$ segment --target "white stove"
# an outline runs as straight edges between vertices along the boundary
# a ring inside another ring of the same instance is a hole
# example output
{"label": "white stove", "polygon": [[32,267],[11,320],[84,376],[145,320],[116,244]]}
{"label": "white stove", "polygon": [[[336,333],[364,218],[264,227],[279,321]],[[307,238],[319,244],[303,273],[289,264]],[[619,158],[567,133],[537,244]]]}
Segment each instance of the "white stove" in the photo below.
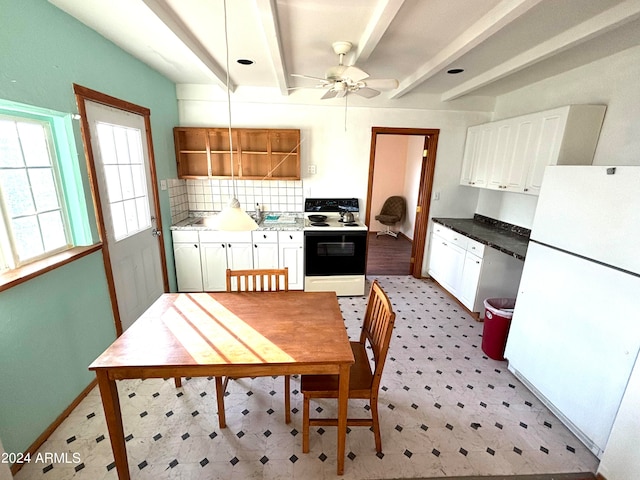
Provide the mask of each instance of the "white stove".
{"label": "white stove", "polygon": [[305,243],[305,291],[335,291],[339,296],[365,295],[365,268],[367,233],[368,227],[359,220],[359,203],[357,198],[327,199],[317,199],[305,199],[304,239]]}

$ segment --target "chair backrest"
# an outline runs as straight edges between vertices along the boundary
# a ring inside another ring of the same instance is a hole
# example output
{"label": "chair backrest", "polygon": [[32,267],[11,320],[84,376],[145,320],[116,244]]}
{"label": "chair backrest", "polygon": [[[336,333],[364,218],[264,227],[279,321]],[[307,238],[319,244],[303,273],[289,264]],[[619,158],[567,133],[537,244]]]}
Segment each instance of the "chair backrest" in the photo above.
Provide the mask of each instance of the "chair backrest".
{"label": "chair backrest", "polygon": [[404,216],[406,208],[406,203],[405,199],[401,196],[392,196],[386,199],[381,210],[380,214],[385,215],[396,215],[402,218]]}
{"label": "chair backrest", "polygon": [[288,267],[281,269],[272,269],[226,270],[226,288],[227,292],[238,291],[236,292],[247,291],[288,291]]}
{"label": "chair backrest", "polygon": [[390,300],[379,284],[376,279],[371,285],[360,341],[363,345],[367,340],[371,346],[373,351],[375,368],[372,389],[377,389],[380,381],[390,342],[394,326],[395,317]]}

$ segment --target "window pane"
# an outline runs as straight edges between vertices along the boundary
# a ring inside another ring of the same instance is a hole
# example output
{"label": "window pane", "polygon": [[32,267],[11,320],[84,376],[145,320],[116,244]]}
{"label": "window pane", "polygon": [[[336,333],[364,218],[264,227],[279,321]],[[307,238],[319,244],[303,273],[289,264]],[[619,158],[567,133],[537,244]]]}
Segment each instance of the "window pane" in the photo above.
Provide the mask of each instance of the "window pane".
{"label": "window pane", "polygon": [[44,250],[38,223],[35,216],[28,217],[17,219],[12,222],[12,228],[19,258],[24,261],[42,254]]}
{"label": "window pane", "polygon": [[131,170],[133,186],[133,191],[135,196],[146,196],[146,181],[144,169],[143,165],[132,165]]}
{"label": "window pane", "polygon": [[104,169],[105,175],[105,179],[107,186],[108,192],[109,202],[117,202],[122,200],[122,191],[120,181],[119,171],[119,167],[115,165],[105,165]]}
{"label": "window pane", "polygon": [[117,241],[127,236],[127,228],[126,224],[123,204],[120,202],[111,204],[112,223],[113,223],[114,236]]}
{"label": "window pane", "polygon": [[117,160],[119,164],[126,164],[130,163],[129,152],[129,146],[126,131],[124,128],[114,128],[114,136],[117,156]]}
{"label": "window pane", "polygon": [[7,167],[20,167],[24,165],[17,132],[15,121],[8,121],[0,120],[0,168]]}
{"label": "window pane", "polygon": [[117,168],[119,168],[122,190],[122,195],[123,199],[130,199],[134,197],[134,193],[133,180],[131,174],[131,169],[129,165],[121,165]]}
{"label": "window pane", "polygon": [[54,211],[39,215],[40,226],[45,246],[45,250],[50,251],[58,249],[66,246],[67,242],[63,223],[62,216],[60,211]]}
{"label": "window pane", "polygon": [[29,169],[29,178],[32,188],[33,196],[35,200],[37,211],[43,211],[57,209],[59,208],[58,198],[54,181],[52,168],[39,168],[37,169]]}
{"label": "window pane", "polygon": [[128,129],[127,132],[129,147],[130,162],[133,164],[143,164],[143,160],[141,140],[141,132],[136,129]]}
{"label": "window pane", "polygon": [[151,227],[150,216],[149,205],[146,198],[136,198],[137,217],[138,215],[139,230],[145,229]]}
{"label": "window pane", "polygon": [[18,125],[18,130],[23,153],[26,165],[30,167],[37,166],[51,166],[49,153],[46,141],[46,134],[43,126],[38,124],[20,122]]}
{"label": "window pane", "polygon": [[8,208],[10,217],[14,218],[19,216],[35,214],[35,209],[31,195],[31,190],[25,168],[19,170],[0,170],[0,183],[5,203]]}
{"label": "window pane", "polygon": [[127,230],[129,234],[136,233],[139,229],[138,224],[137,211],[136,207],[135,200],[124,200],[124,208],[126,220]]}

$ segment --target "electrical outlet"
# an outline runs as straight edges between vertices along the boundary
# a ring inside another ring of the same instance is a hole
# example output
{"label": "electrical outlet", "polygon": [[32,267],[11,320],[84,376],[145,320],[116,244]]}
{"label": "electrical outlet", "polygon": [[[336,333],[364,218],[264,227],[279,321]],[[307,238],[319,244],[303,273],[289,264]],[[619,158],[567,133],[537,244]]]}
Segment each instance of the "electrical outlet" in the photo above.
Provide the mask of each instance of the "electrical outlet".
{"label": "electrical outlet", "polygon": [[317,166],[314,164],[310,165],[308,165],[308,174],[315,175],[317,172]]}

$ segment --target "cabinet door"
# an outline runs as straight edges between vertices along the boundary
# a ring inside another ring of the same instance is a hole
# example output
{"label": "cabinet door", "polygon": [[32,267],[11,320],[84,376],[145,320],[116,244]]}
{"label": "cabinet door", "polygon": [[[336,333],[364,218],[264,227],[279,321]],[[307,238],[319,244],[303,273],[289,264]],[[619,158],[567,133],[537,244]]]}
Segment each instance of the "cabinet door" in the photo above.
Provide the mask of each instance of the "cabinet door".
{"label": "cabinet door", "polygon": [[198,243],[173,243],[178,292],[192,292],[203,291],[203,286],[201,266],[200,251]]}
{"label": "cabinet door", "polygon": [[235,242],[233,243],[227,243],[227,264],[228,268],[236,270],[247,269],[253,269],[253,247],[251,243],[243,243]]}
{"label": "cabinet door", "polygon": [[496,126],[492,124],[482,125],[479,136],[477,150],[478,152],[473,171],[471,184],[476,187],[486,187],[488,182],[488,177],[493,161],[495,155],[497,131]]}
{"label": "cabinet door", "polygon": [[253,268],[260,269],[273,269],[278,268],[278,243],[253,243]]}
{"label": "cabinet door", "polygon": [[461,175],[460,184],[478,187],[486,187],[490,167],[495,153],[496,129],[493,124],[483,124],[485,125],[473,126],[468,129]]}
{"label": "cabinet door", "polygon": [[303,243],[282,243],[279,247],[280,268],[288,267],[289,283],[289,290],[302,290],[304,287],[304,278],[303,267],[304,263],[303,250]]}
{"label": "cabinet door", "polygon": [[496,136],[495,147],[493,151],[493,155],[488,164],[487,187],[493,189],[503,189],[505,184],[505,178],[508,174],[509,166],[512,156],[514,133],[513,125],[506,121],[496,124]]}
{"label": "cabinet door", "polygon": [[454,244],[442,237],[434,235],[432,239],[429,273],[444,287],[451,293],[457,296],[461,281],[465,255],[465,250]]}
{"label": "cabinet door", "polygon": [[463,159],[460,181],[460,185],[472,185],[473,172],[475,164],[477,160],[478,148],[478,143],[480,136],[480,126],[474,126],[468,128]]}
{"label": "cabinet door", "polygon": [[482,266],[482,259],[466,251],[463,268],[458,297],[459,299],[469,310],[474,311],[474,307]]}
{"label": "cabinet door", "polygon": [[226,291],[227,248],[227,243],[219,243],[201,243],[200,248],[203,284],[204,291]]}
{"label": "cabinet door", "polygon": [[556,165],[562,143],[564,130],[566,125],[567,115],[567,109],[557,110],[541,115],[539,120],[540,124],[538,133],[533,146],[533,153],[526,180],[524,192],[526,193],[538,195],[540,189],[545,168],[550,165]]}

